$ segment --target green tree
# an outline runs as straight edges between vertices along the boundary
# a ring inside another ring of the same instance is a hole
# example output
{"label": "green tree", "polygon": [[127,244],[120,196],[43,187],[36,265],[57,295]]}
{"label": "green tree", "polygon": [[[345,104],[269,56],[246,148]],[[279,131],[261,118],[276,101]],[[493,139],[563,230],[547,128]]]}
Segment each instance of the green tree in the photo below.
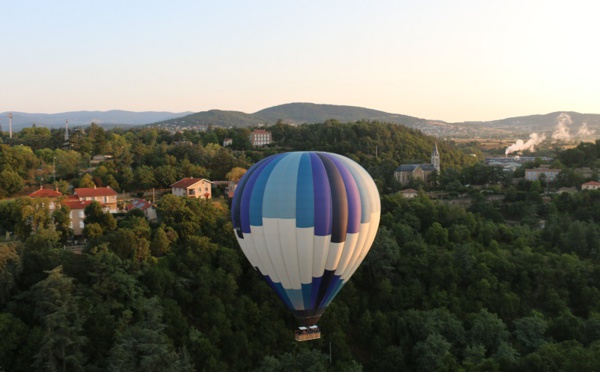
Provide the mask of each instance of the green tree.
{"label": "green tree", "polygon": [[5,195],[12,195],[16,193],[22,189],[24,184],[24,181],[18,173],[10,170],[3,170],[0,174],[0,195],[3,190]]}
{"label": "green tree", "polygon": [[73,236],[73,230],[70,226],[71,221],[70,214],[70,208],[66,205],[62,204],[52,212],[52,218],[54,222],[55,229],[60,236],[61,242],[65,243],[67,239]]}
{"label": "green tree", "polygon": [[157,186],[157,182],[155,178],[154,173],[152,168],[148,166],[143,165],[139,167],[134,171],[134,178],[138,189],[149,189]]}
{"label": "green tree", "polygon": [[168,238],[166,233],[162,227],[155,230],[150,246],[151,254],[156,257],[160,257],[166,254],[170,251],[170,242]]}
{"label": "green tree", "polygon": [[547,328],[547,323],[541,313],[533,311],[533,315],[519,319],[514,322],[515,328],[515,337],[524,347],[528,351],[532,351],[536,349],[545,342],[544,334]]}
{"label": "green tree", "polygon": [[13,291],[16,287],[17,281],[22,271],[22,260],[19,253],[22,249],[22,243],[18,242],[12,242],[10,243],[0,243],[0,309],[9,300]]}
{"label": "green tree", "polygon": [[449,353],[451,345],[444,337],[439,334],[435,333],[430,335],[423,341],[419,341],[415,346],[415,350],[418,370],[423,371],[434,371],[443,366],[444,362],[444,358]]}
{"label": "green tree", "polygon": [[65,371],[83,370],[86,360],[82,350],[87,341],[82,332],[82,326],[83,320],[77,304],[77,298],[73,294],[74,290],[73,279],[64,275],[61,265],[49,272],[48,277],[31,288],[31,292],[36,306],[34,314],[41,324],[43,333],[39,351],[35,356],[33,366],[40,370]]}
{"label": "green tree", "polygon": [[140,319],[117,334],[115,343],[110,352],[108,360],[110,370],[121,371],[170,371],[193,371],[194,367],[186,352],[177,352],[174,348],[172,342],[164,333],[165,326],[162,321],[162,309],[158,299],[153,298],[148,300],[143,300],[139,307]]}
{"label": "green tree", "polygon": [[81,188],[93,188],[96,186],[91,175],[86,173],[80,178],[78,187],[79,186]]}
{"label": "green tree", "polygon": [[104,234],[111,231],[115,230],[117,226],[117,223],[113,216],[108,212],[104,212],[100,203],[96,201],[92,201],[84,210],[85,217],[83,222],[87,225],[92,223],[96,223],[101,227]]}

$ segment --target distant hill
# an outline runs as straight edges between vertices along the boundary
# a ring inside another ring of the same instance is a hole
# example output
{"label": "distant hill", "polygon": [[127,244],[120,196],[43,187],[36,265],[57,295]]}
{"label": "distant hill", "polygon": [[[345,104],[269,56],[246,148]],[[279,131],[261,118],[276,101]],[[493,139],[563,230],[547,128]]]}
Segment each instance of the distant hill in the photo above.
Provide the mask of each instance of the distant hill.
{"label": "distant hill", "polygon": [[572,137],[579,137],[583,139],[587,136],[595,136],[600,135],[600,114],[583,114],[575,112],[561,111],[542,115],[534,115],[515,117],[492,121],[484,122],[475,122],[463,123],[468,126],[472,125],[517,133],[544,133],[551,136],[557,130],[561,131],[563,135],[568,135]]}
{"label": "distant hill", "polygon": [[[105,111],[82,111],[53,114],[32,114],[13,112],[13,129],[17,131],[24,127],[34,125],[50,127],[63,127],[68,119],[70,127],[88,125],[93,122],[105,127],[148,124],[174,130],[190,128],[205,130],[208,126],[223,127],[246,127],[264,124],[274,124],[280,120],[288,124],[321,123],[333,119],[346,123],[364,120],[400,124],[439,138],[473,138],[477,137],[514,138],[525,138],[531,133],[545,134],[548,139],[552,139],[553,134],[561,136],[565,139],[592,139],[600,137],[600,114],[583,114],[565,111],[546,114],[515,117],[491,121],[479,121],[450,123],[385,112],[362,107],[337,105],[306,103],[289,103],[263,109],[252,114],[236,111],[212,110],[194,113],[148,112],[134,112],[117,110]],[[4,131],[8,130],[7,112],[0,114],[0,123]]]}
{"label": "distant hill", "polygon": [[174,129],[192,127],[203,129],[208,126],[235,127],[245,127],[263,124],[274,124],[280,120],[289,124],[322,123],[330,119],[337,120],[344,123],[366,120],[400,124],[419,129],[430,125],[431,121],[405,115],[393,114],[366,108],[351,106],[304,103],[289,103],[264,109],[252,114],[234,111],[210,110],[151,124]]}
{"label": "distant hill", "polygon": [[212,110],[185,115],[181,117],[161,121],[150,124],[151,125],[157,125],[165,127],[179,127],[183,128],[188,127],[200,127],[204,128],[208,126],[225,127],[245,127],[268,123],[265,119],[253,114],[248,114],[237,111]]}
{"label": "distant hill", "polygon": [[[141,125],[186,115],[191,112],[178,113],[166,112],[137,112],[118,110],[112,110],[108,111],[78,111],[50,114],[12,112],[12,122],[13,130],[17,131],[25,127],[30,127],[33,125],[52,128],[65,127],[65,121],[68,120],[70,127],[89,125],[93,122],[102,126],[107,127],[134,125]],[[0,113],[0,122],[4,131],[8,131],[8,127],[9,121],[8,116],[9,112]]]}
{"label": "distant hill", "polygon": [[304,103],[290,103],[267,108],[259,111],[253,114],[265,119],[270,123],[274,123],[281,119],[285,122],[294,124],[311,123],[321,123],[330,119],[334,119],[343,122],[354,122],[360,120],[366,120],[393,123],[400,123],[410,127],[428,122],[427,120],[405,115],[393,114],[381,111],[365,108],[352,106]]}

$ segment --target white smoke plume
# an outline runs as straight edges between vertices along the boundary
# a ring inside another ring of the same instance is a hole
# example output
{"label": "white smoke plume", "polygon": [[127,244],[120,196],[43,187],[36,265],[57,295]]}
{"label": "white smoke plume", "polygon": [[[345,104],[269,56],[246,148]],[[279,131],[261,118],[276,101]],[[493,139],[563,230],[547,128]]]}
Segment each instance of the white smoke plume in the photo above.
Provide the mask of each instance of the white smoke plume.
{"label": "white smoke plume", "polygon": [[545,134],[539,135],[536,133],[531,133],[529,139],[525,143],[522,139],[517,140],[514,144],[508,147],[505,151],[505,156],[513,152],[528,150],[533,152],[536,145],[537,145],[544,141],[546,138]]}
{"label": "white smoke plume", "polygon": [[570,127],[572,123],[571,117],[565,113],[561,113],[557,118],[557,125],[555,130],[552,135],[553,142],[562,141],[567,141],[571,138],[570,131]]}
{"label": "white smoke plume", "polygon": [[577,132],[577,136],[580,137],[587,137],[593,135],[595,132],[595,130],[590,130],[587,125],[587,122],[584,122]]}

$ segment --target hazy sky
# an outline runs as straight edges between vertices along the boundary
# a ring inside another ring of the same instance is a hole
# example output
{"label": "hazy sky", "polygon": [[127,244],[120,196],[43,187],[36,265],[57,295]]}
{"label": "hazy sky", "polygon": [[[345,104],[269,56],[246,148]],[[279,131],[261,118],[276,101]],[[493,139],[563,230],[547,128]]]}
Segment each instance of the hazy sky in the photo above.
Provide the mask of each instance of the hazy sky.
{"label": "hazy sky", "polygon": [[479,0],[311,1],[215,1],[96,1],[2,1],[0,16],[0,111],[51,113],[81,110],[181,111],[234,110],[252,113],[268,107],[291,102],[307,102],[358,106],[425,118],[452,121],[485,120],[569,110],[585,113],[600,113],[600,1],[483,1]]}

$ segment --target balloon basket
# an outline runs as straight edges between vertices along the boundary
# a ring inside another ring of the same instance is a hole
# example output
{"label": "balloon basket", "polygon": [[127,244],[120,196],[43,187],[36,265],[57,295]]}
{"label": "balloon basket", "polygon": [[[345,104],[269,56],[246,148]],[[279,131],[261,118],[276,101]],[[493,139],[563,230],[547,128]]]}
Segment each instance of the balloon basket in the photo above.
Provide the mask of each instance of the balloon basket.
{"label": "balloon basket", "polygon": [[301,326],[295,332],[295,340],[298,341],[307,341],[312,340],[319,339],[321,338],[321,334],[320,329],[316,326],[305,327]]}

